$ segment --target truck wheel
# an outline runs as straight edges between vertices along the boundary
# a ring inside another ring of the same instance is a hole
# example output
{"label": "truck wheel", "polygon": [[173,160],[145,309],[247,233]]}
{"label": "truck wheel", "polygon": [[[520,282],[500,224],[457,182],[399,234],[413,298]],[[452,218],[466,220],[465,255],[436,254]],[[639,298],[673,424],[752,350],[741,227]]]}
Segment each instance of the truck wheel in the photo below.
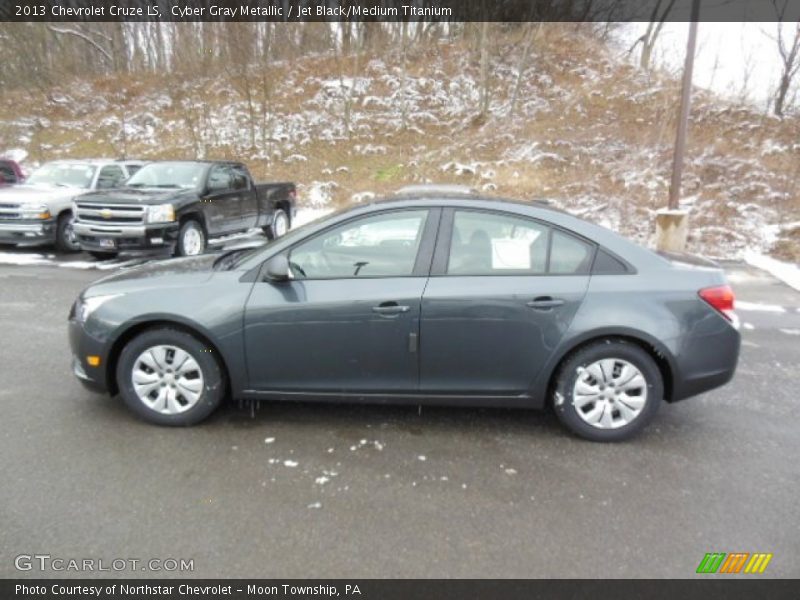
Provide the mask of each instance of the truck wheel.
{"label": "truck wheel", "polygon": [[191,219],[184,222],[179,230],[178,239],[176,246],[176,256],[195,256],[201,254],[205,251],[207,243],[205,233],[201,225],[195,220]]}
{"label": "truck wheel", "polygon": [[553,406],[557,416],[563,425],[579,436],[592,441],[608,442],[619,441],[630,438],[646,426],[654,417],[663,399],[664,390],[661,372],[651,356],[637,345],[621,340],[610,339],[600,341],[585,347],[568,357],[559,369],[554,390]]}
{"label": "truck wheel", "polygon": [[286,212],[282,209],[276,209],[274,213],[271,225],[264,228],[267,239],[272,240],[281,237],[289,230],[290,224],[290,219]]}
{"label": "truck wheel", "polygon": [[224,372],[216,358],[207,345],[188,333],[168,328],[159,328],[144,332],[131,340],[122,350],[117,366],[117,379],[121,395],[126,405],[141,418],[160,425],[185,426],[196,424],[208,417],[220,404],[225,393]]}
{"label": "truck wheel", "polygon": [[64,212],[57,219],[55,246],[59,252],[69,253],[80,252],[80,247],[77,236],[74,231],[74,217],[71,212]]}
{"label": "truck wheel", "polygon": [[87,252],[93,257],[98,260],[107,260],[112,259],[117,257],[118,253],[116,252],[108,252],[92,251]]}

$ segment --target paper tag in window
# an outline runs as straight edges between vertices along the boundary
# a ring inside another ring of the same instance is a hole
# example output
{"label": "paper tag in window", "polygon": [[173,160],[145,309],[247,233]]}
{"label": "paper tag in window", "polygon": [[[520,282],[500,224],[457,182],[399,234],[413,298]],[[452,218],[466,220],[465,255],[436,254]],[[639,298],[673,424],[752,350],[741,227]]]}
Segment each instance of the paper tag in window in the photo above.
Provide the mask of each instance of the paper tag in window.
{"label": "paper tag in window", "polygon": [[496,240],[492,240],[492,268],[499,270],[529,270],[531,266],[530,248],[531,242],[526,240],[516,239],[500,239]]}

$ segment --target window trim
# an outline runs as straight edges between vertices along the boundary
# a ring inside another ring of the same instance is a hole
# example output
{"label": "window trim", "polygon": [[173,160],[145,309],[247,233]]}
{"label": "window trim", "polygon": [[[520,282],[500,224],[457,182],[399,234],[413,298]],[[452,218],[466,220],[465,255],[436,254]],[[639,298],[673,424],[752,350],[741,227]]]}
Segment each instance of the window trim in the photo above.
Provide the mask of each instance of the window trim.
{"label": "window trim", "polygon": [[[575,232],[548,221],[509,211],[482,208],[460,207],[443,208],[442,221],[434,255],[430,276],[435,277],[588,277],[592,275],[592,271],[599,247],[598,243]],[[546,228],[548,237],[545,271],[541,273],[509,272],[502,272],[483,274],[449,274],[447,270],[449,259],[454,221],[456,211],[464,212],[481,213],[498,216],[502,216],[531,221]],[[592,256],[588,270],[584,273],[550,273],[550,257],[553,237],[552,232],[557,231],[573,237],[589,245]]]}
{"label": "window trim", "polygon": [[[297,246],[313,240],[341,227],[360,220],[396,213],[409,212],[426,212],[422,226],[421,237],[411,274],[404,275],[377,275],[338,277],[314,277],[292,278],[289,282],[333,281],[389,279],[430,277],[431,263],[439,229],[442,210],[440,207],[425,207],[410,207],[396,208],[353,216],[352,218],[338,222],[296,242],[275,255],[285,255],[288,259]],[[274,257],[270,257],[262,263],[260,270]]]}

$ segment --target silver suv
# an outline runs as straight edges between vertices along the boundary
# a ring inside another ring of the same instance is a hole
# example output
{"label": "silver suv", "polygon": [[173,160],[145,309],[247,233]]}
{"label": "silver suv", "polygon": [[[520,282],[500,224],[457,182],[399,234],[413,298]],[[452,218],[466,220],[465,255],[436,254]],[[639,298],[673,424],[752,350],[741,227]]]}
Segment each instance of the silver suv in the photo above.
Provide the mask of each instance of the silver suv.
{"label": "silver suv", "polygon": [[119,187],[146,162],[133,160],[87,159],[83,160],[59,160],[46,163],[33,172],[24,183],[0,189],[0,243],[55,243],[56,249],[62,252],[76,252],[80,250],[73,228],[72,200],[83,193],[93,190]]}

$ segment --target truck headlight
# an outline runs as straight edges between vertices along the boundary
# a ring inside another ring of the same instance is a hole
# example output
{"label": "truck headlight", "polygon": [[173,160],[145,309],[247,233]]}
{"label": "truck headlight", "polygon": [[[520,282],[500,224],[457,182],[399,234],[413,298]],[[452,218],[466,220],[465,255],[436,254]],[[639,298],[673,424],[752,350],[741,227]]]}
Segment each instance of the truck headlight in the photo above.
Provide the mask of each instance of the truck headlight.
{"label": "truck headlight", "polygon": [[163,205],[148,206],[147,211],[147,223],[162,223],[175,221],[175,211],[172,204],[161,204]]}
{"label": "truck headlight", "polygon": [[41,205],[35,205],[33,206],[23,206],[21,209],[21,217],[24,219],[32,219],[45,220],[51,218],[51,214],[47,206]]}
{"label": "truck headlight", "polygon": [[92,313],[104,303],[114,298],[121,296],[123,294],[106,294],[87,298],[79,297],[74,306],[70,316],[82,323],[84,323]]}

